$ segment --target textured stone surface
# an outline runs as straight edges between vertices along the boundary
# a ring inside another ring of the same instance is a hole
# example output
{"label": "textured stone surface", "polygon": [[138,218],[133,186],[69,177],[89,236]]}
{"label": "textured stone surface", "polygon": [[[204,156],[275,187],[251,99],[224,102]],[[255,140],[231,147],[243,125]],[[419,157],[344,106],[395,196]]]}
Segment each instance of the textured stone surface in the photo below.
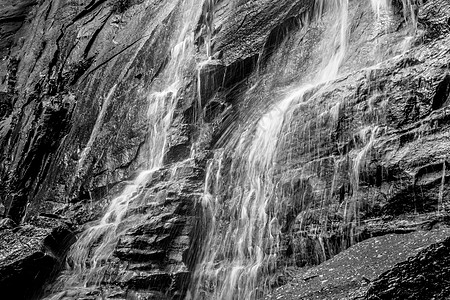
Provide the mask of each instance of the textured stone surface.
{"label": "textured stone surface", "polygon": [[[111,259],[103,264],[102,275],[99,280],[101,285],[87,288],[81,288],[77,285],[72,287],[63,285],[71,275],[71,270],[64,271],[54,286],[47,291],[47,299],[78,299],[82,297],[91,297],[97,299],[120,297],[124,299],[180,299],[184,297],[195,257],[194,252],[188,251],[194,247],[193,230],[195,219],[194,214],[196,210],[194,206],[200,195],[204,170],[196,167],[193,160],[187,160],[155,172],[148,181],[145,189],[137,199],[131,203],[126,216],[120,225],[127,229],[124,234],[120,237]],[[74,263],[68,259],[69,266]]]}
{"label": "textured stone surface", "polygon": [[20,37],[20,33],[19,32],[22,27],[24,22],[29,21],[28,15],[33,8],[33,6],[37,4],[37,0],[23,0],[19,1],[15,0],[4,0],[0,5],[0,57],[4,58],[4,57],[8,55],[11,47],[16,43]]}
{"label": "textured stone surface", "polygon": [[[149,93],[164,89],[168,79],[167,62],[181,24],[180,1],[106,0],[81,1],[46,0],[42,1],[5,1],[0,7],[0,201],[9,219],[0,226],[12,243],[20,242],[31,230],[44,239],[49,230],[24,225],[18,230],[10,227],[30,220],[40,213],[68,217],[82,230],[90,222],[99,218],[113,196],[118,194],[137,171],[146,168],[148,126],[146,111]],[[280,266],[305,266],[322,262],[357,242],[371,237],[426,230],[447,222],[449,207],[448,173],[450,81],[448,73],[450,4],[447,0],[429,0],[417,10],[418,30],[409,50],[403,53],[403,41],[408,42],[401,1],[394,1],[396,15],[390,30],[380,33],[372,26],[373,14],[369,1],[352,0],[351,46],[343,66],[344,75],[328,86],[317,87],[314,96],[306,96],[284,128],[283,145],[277,159],[280,198],[288,204],[283,219],[283,253],[280,257]],[[56,292],[57,299],[100,299],[105,296],[117,299],[157,299],[183,297],[204,231],[200,211],[195,205],[202,193],[206,161],[214,155],[209,150],[219,150],[246,129],[290,88],[310,80],[312,66],[319,64],[320,42],[327,39],[323,20],[305,28],[304,17],[310,14],[314,1],[224,0],[215,2],[211,49],[212,60],[205,64],[208,23],[205,4],[194,34],[195,50],[183,71],[182,86],[170,132],[164,166],[147,185],[145,196],[132,206],[123,224],[131,228],[120,240],[100,289],[82,289]],[[34,250],[16,261],[25,263],[36,252],[51,265],[56,264],[54,257],[43,252],[41,242],[24,241]],[[385,287],[403,268],[383,276],[373,288],[374,295],[400,295],[385,293]],[[429,259],[440,263],[440,259],[431,249]],[[374,43],[376,35],[381,35],[380,43]],[[281,278],[274,286],[287,282]]]}
{"label": "textured stone surface", "polygon": [[372,284],[365,298],[366,299],[418,299],[422,298],[437,299],[447,299],[450,295],[450,289],[448,283],[448,278],[450,273],[449,264],[449,252],[450,242],[448,238],[446,240],[435,244],[421,251],[420,253],[404,262],[398,264],[391,270],[384,273],[376,280]]}
{"label": "textured stone surface", "polygon": [[44,217],[35,218],[28,224],[13,228],[0,228],[0,285],[4,299],[34,299],[39,298],[46,283],[56,276],[63,264],[64,255],[74,236],[68,225],[58,220]]}
{"label": "textured stone surface", "polygon": [[[378,286],[379,278],[391,278],[387,274],[392,269],[397,270],[400,266],[409,264],[409,261],[413,261],[424,252],[428,252],[429,247],[433,248],[435,243],[445,241],[449,233],[448,227],[425,232],[421,231],[407,234],[388,234],[381,237],[370,238],[342,252],[321,265],[296,271],[292,269],[286,274],[287,278],[279,278],[289,283],[275,290],[268,299],[316,299],[320,300],[331,299],[363,299],[367,294],[368,290],[372,291],[373,299],[380,295],[373,286]],[[420,272],[411,273],[412,278]],[[396,287],[397,292],[401,292],[401,287]],[[418,299],[417,294],[410,299]],[[412,295],[409,291],[403,295]],[[380,299],[392,299],[388,296]],[[419,290],[423,285],[417,285]],[[395,299],[402,299],[401,296]],[[437,269],[434,274],[438,274]],[[446,299],[443,297],[436,299]],[[399,277],[397,280],[402,281]]]}

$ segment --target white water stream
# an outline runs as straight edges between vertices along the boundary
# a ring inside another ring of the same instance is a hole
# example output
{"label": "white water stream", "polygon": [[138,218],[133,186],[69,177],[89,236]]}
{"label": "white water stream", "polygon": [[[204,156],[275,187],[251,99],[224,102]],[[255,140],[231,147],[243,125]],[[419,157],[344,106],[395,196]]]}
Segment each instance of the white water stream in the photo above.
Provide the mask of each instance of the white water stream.
{"label": "white water stream", "polygon": [[[208,232],[200,257],[200,262],[194,275],[195,283],[187,299],[236,300],[250,300],[259,298],[267,290],[269,274],[274,272],[277,267],[277,256],[280,250],[281,225],[278,215],[284,204],[278,200],[275,192],[277,183],[274,179],[275,163],[280,135],[284,124],[289,121],[291,108],[304,100],[305,93],[311,92],[337,78],[346,56],[349,42],[349,0],[317,0],[317,11],[313,15],[329,14],[334,20],[326,31],[332,37],[328,49],[323,49],[320,64],[315,71],[314,80],[291,90],[278,101],[254,124],[240,137],[236,148],[224,150],[232,156],[230,196],[225,206],[219,194],[224,153],[220,153],[210,163],[207,174],[202,204],[208,219]],[[124,190],[119,196],[113,199],[101,220],[83,232],[69,252],[68,258],[73,264],[73,268],[65,279],[65,287],[97,285],[101,282],[103,274],[102,270],[112,255],[119,238],[127,229],[120,226],[127,214],[129,204],[144,191],[146,183],[155,170],[162,167],[167,145],[168,130],[171,123],[183,77],[183,68],[192,59],[194,39],[193,33],[202,3],[196,0],[181,0],[182,24],[172,48],[169,64],[166,68],[167,77],[162,91],[151,91],[148,96],[149,104],[147,116],[149,124],[147,169],[141,172]],[[374,13],[379,20],[390,8],[386,0],[371,0]],[[93,142],[90,142],[83,156],[87,155]],[[208,41],[208,56],[211,55],[211,41]],[[226,219],[226,225],[221,224],[220,219]],[[94,132],[100,128],[100,121]],[[113,100],[110,94],[107,101]]]}
{"label": "white water stream", "polygon": [[[211,161],[208,169],[202,203],[208,224],[208,231],[200,261],[194,275],[195,283],[187,299],[230,300],[247,300],[258,299],[268,290],[270,275],[277,269],[277,257],[280,252],[281,222],[279,217],[285,204],[276,192],[277,184],[274,174],[276,170],[276,158],[283,125],[289,123],[293,107],[303,101],[305,93],[313,93],[340,75],[340,69],[345,59],[349,42],[349,0],[328,1],[318,0],[315,7],[317,11],[312,14],[319,17],[323,14],[331,15],[334,20],[326,30],[328,36],[332,37],[327,48],[321,49],[320,65],[315,71],[315,78],[308,84],[304,84],[292,90],[280,100],[274,104],[270,110],[262,116],[252,128],[248,128],[238,139],[237,147],[233,145],[227,148]],[[375,23],[382,23],[391,15],[391,6],[387,0],[371,0]],[[224,158],[227,154],[232,158],[228,190],[222,186],[221,172]],[[221,194],[225,190],[229,191],[225,197]],[[362,157],[370,145],[363,149]]]}
{"label": "white water stream", "polygon": [[[128,228],[121,225],[127,216],[129,205],[145,191],[145,185],[155,171],[162,167],[165,154],[167,150],[167,139],[178,97],[178,94],[183,82],[183,73],[193,58],[194,48],[194,31],[201,9],[201,2],[196,0],[173,1],[167,8],[167,16],[178,4],[180,12],[178,27],[173,28],[175,35],[173,39],[173,45],[170,52],[169,62],[165,69],[162,80],[162,87],[157,91],[152,90],[147,94],[148,106],[147,110],[148,130],[146,148],[146,170],[141,171],[133,181],[125,187],[121,194],[112,200],[101,220],[86,229],[78,238],[69,251],[67,259],[69,263],[68,271],[59,278],[64,290],[75,288],[97,287],[101,284],[107,268],[108,261],[113,254],[120,236],[124,234]],[[64,296],[65,292],[61,292],[50,299],[59,299]],[[95,129],[92,134],[96,134],[99,129]],[[129,65],[134,61],[133,57]],[[109,99],[113,95],[108,95]],[[87,148],[91,146],[91,141]]]}
{"label": "white water stream", "polygon": [[[326,13],[336,12],[334,26],[328,29],[334,37],[331,44],[333,51],[323,51],[324,55],[321,61],[326,62],[317,72],[315,80],[310,84],[305,84],[290,92],[259,119],[254,132],[242,135],[234,152],[231,170],[235,170],[235,176],[232,180],[232,199],[227,200],[232,205],[225,211],[217,193],[222,160],[214,161],[209,166],[203,201],[205,212],[211,219],[201,262],[194,276],[197,281],[191,295],[192,299],[250,300],[259,298],[267,287],[261,275],[273,272],[276,267],[276,258],[280,248],[280,223],[276,216],[283,204],[276,200],[274,176],[275,166],[274,159],[277,152],[277,142],[288,111],[294,103],[302,101],[305,92],[334,79],[338,76],[340,67],[345,57],[348,41],[348,0],[330,2],[320,1],[317,10],[325,9]],[[222,227],[217,219],[223,213],[227,213],[229,220],[228,226]],[[210,181],[216,182],[211,187]],[[321,11],[313,14],[320,15]]]}

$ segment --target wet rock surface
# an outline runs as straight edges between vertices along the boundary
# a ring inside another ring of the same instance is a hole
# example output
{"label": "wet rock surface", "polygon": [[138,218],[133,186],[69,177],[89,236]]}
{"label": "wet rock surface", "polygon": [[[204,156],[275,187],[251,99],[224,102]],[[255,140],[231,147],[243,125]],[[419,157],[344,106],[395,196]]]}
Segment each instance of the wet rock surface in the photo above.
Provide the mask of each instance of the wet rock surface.
{"label": "wet rock surface", "polygon": [[[337,235],[342,235],[342,222],[359,219],[345,214],[345,209],[358,210],[362,220],[380,218],[386,226],[389,219],[403,220],[414,219],[416,213],[422,214],[440,210],[447,211],[445,198],[447,193],[446,152],[447,128],[441,120],[447,119],[447,110],[443,107],[437,110],[432,110],[432,99],[436,97],[439,86],[445,80],[446,72],[441,71],[448,63],[447,38],[438,41],[408,53],[403,57],[380,64],[378,68],[344,78],[328,89],[308,100],[297,113],[303,118],[295,118],[290,126],[294,133],[286,139],[296,138],[285,147],[287,155],[299,158],[286,166],[290,175],[281,178],[287,198],[297,199],[301,196],[302,202],[292,202],[293,213],[301,211],[308,205],[310,210],[305,214],[299,214],[291,224],[295,240],[299,241],[302,234],[322,229],[322,201],[323,193],[331,193],[327,221],[331,227],[324,229],[329,235],[332,244],[333,232]],[[363,222],[353,235],[362,237],[381,234],[374,226],[365,226]],[[428,88],[422,89],[404,90],[405,86],[424,86],[429,84]],[[399,68],[407,59],[415,61],[414,65]],[[429,54],[429,58],[420,63],[414,53],[421,56]],[[281,166],[285,169],[287,159],[281,155]],[[381,95],[383,103],[374,104]],[[377,80],[365,79],[374,75]],[[300,250],[305,245],[301,244],[297,246]],[[336,250],[330,249],[330,254]]]}
{"label": "wet rock surface", "polygon": [[[429,262],[423,260],[421,265],[412,263],[424,256],[433,256],[436,248],[442,248],[448,238],[449,228],[444,228],[405,234],[388,234],[381,237],[370,238],[342,252],[321,265],[300,271],[290,270],[287,274],[292,277],[287,284],[275,290],[271,296],[265,299],[378,299],[409,299],[404,297],[412,297],[410,299],[420,299],[419,293],[414,294],[400,286],[399,282],[408,283],[399,277],[391,277],[393,270],[403,270],[402,276],[415,278],[421,273],[420,269],[427,268]],[[434,285],[425,293],[425,285],[416,285],[417,289],[423,291],[422,296],[426,298],[434,294],[439,299],[445,299],[445,295],[441,291],[441,286]],[[446,255],[435,255],[434,258],[442,264],[447,260]],[[432,276],[440,276],[440,272],[436,268],[434,272]],[[385,279],[384,285],[379,283]],[[387,294],[383,295],[384,288]],[[390,286],[386,285],[388,279]],[[400,295],[403,289],[404,294]]]}
{"label": "wet rock surface", "polygon": [[[369,1],[351,1],[351,34],[353,47],[343,65],[344,75],[328,86],[322,87],[294,110],[276,161],[279,198],[287,203],[283,219],[283,250],[275,286],[294,280],[272,296],[287,299],[301,295],[307,299],[337,299],[363,296],[369,299],[411,299],[424,296],[425,292],[410,287],[428,282],[435,299],[446,299],[448,292],[445,280],[435,277],[438,265],[445,276],[447,240],[428,246],[444,239],[448,232],[434,228],[448,222],[449,118],[450,6],[447,0],[430,0],[417,9],[417,31],[414,40],[408,40],[402,1],[395,1],[395,16],[392,27],[381,33],[375,31]],[[175,29],[180,27],[180,1],[103,0],[93,1],[6,1],[0,8],[0,196],[6,218],[0,222],[0,259],[1,285],[14,295],[8,299],[25,299],[39,295],[44,284],[60,266],[65,252],[56,245],[69,236],[64,226],[32,223],[38,214],[72,219],[79,232],[99,220],[109,203],[146,164],[149,126],[147,115],[151,92],[163,90],[169,77],[166,73],[170,54],[177,43]],[[283,88],[307,81],[311,67],[319,63],[314,52],[325,35],[322,22],[305,28],[303,21],[314,5],[314,1],[215,0],[212,28],[205,12],[199,17],[193,39],[197,50],[185,67],[164,159],[165,164],[147,184],[143,196],[131,205],[122,225],[130,228],[120,238],[111,261],[105,264],[101,287],[60,291],[57,284],[47,289],[46,296],[54,299],[183,299],[204,236],[203,214],[198,206],[203,190],[207,161],[226,144],[235,132],[241,132],[285,92]],[[342,268],[357,259],[362,266],[378,263],[380,268],[361,270],[359,275]],[[342,283],[333,284],[336,270],[342,270]],[[319,267],[303,271],[296,269],[321,263]],[[354,246],[328,262],[322,263],[350,246]],[[29,281],[27,291],[17,287]],[[376,35],[382,36],[380,45],[374,42]],[[227,164],[222,170],[224,174],[231,169]],[[213,58],[205,63],[207,51]],[[225,181],[222,194],[229,192]],[[392,58],[378,61],[373,57]],[[372,246],[381,253],[371,252]]]}
{"label": "wet rock surface", "polygon": [[[195,203],[201,194],[202,179],[204,170],[195,166],[193,159],[185,161],[156,171],[145,185],[145,189],[136,200],[131,203],[126,216],[121,225],[128,229],[120,237],[110,260],[101,264],[100,277],[76,279],[82,281],[87,279],[88,288],[82,288],[76,284],[73,286],[65,285],[65,281],[71,278],[73,270],[69,267],[46,293],[46,299],[145,299],[183,299],[191,276],[190,271],[194,263],[195,257],[194,253],[191,249],[196,248],[193,227],[196,221],[195,214],[196,210]],[[100,287],[88,287],[98,279]],[[69,266],[73,266],[74,262],[68,259]]]}
{"label": "wet rock surface", "polygon": [[364,299],[418,299],[422,298],[441,299],[447,299],[450,295],[450,291],[447,279],[450,271],[448,266],[449,258],[448,250],[450,245],[449,237],[443,241],[432,245],[425,249],[415,256],[410,258],[406,261],[398,264],[391,270],[384,273],[373,282]]}
{"label": "wet rock surface", "polygon": [[45,284],[54,279],[63,265],[64,257],[68,247],[74,239],[74,233],[70,230],[70,225],[60,220],[44,217],[36,217],[27,224],[19,226],[12,224],[12,221],[8,219],[3,219],[0,231],[0,285],[4,299],[39,299],[42,294]]}
{"label": "wet rock surface", "polygon": [[4,0],[0,5],[0,56],[3,57],[9,55],[10,48],[16,43],[20,37],[20,33],[19,32],[22,27],[24,22],[29,21],[29,14],[38,1],[34,0],[23,0],[19,1],[9,0]]}

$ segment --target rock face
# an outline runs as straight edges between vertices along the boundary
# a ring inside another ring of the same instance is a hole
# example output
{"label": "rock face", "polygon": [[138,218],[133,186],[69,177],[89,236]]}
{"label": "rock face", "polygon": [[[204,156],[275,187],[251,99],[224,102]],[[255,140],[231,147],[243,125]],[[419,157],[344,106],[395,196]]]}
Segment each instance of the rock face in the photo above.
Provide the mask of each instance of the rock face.
{"label": "rock face", "polygon": [[[64,289],[65,280],[75,272],[69,256],[67,270],[43,293],[50,299],[183,299],[192,280],[192,273],[200,261],[210,220],[200,204],[204,193],[214,180],[208,180],[208,167],[219,155],[223,164],[216,174],[221,181],[216,190],[222,206],[217,221],[220,227],[227,225],[237,158],[233,150],[240,136],[253,132],[259,119],[289,91],[312,80],[323,51],[330,51],[328,26],[333,22],[331,14],[313,15],[321,1],[223,0],[216,1],[100,0],[84,1],[44,0],[40,1],[4,1],[0,8],[0,202],[4,208],[0,257],[1,285],[15,293],[13,299],[41,297],[43,284],[59,269],[66,252],[50,243],[58,226],[35,225],[33,220],[41,214],[70,220],[80,232],[97,223],[111,202],[140,171],[148,169],[155,150],[150,134],[158,116],[149,114],[158,99],[163,99],[162,111],[175,101],[169,128],[164,128],[164,160],[129,206],[119,228],[124,229],[110,258],[102,264],[102,278],[85,290],[75,285]],[[361,241],[376,237],[380,243],[390,243],[382,237],[406,233],[419,242],[422,230],[448,226],[449,188],[450,50],[450,3],[446,0],[410,1],[394,0],[387,21],[372,11],[376,1],[351,0],[348,4],[348,44],[337,80],[314,87],[293,107],[282,126],[274,162],[274,194],[283,207],[279,212],[280,249],[270,283],[271,288],[287,283],[286,267],[301,268],[321,263]],[[447,241],[442,241],[416,254],[410,253],[374,275],[362,292],[367,299],[414,299],[426,291],[407,287],[428,281],[436,300],[448,297],[446,282],[434,276],[440,272],[436,266],[445,266]],[[18,283],[29,282],[29,289],[19,296]],[[18,254],[13,251],[21,243],[30,246]],[[421,269],[430,261],[435,266]],[[407,282],[398,279],[407,274]],[[447,236],[444,229],[438,237]]]}
{"label": "rock face", "polygon": [[65,254],[69,245],[73,242],[74,236],[68,224],[61,221],[45,217],[40,217],[32,219],[29,223],[18,227],[4,226],[7,222],[2,221],[2,227],[0,231],[1,240],[0,241],[1,260],[0,265],[0,285],[2,292],[2,296],[6,299],[39,299],[42,294],[44,286],[57,275],[63,264]]}
{"label": "rock face", "polygon": [[0,6],[0,36],[1,40],[0,45],[0,53],[1,57],[8,56],[10,49],[14,44],[19,42],[20,35],[19,30],[23,27],[25,22],[29,22],[31,18],[27,18],[29,14],[38,1],[34,0],[27,0],[19,1],[7,0],[2,2]]}
{"label": "rock face", "polygon": [[415,256],[402,263],[396,265],[393,269],[386,272],[379,277],[373,284],[366,295],[366,299],[418,299],[423,297],[427,298],[444,299],[450,297],[450,291],[446,279],[449,273],[448,263],[449,259],[448,251],[449,245],[449,238],[445,240],[435,244],[425,249]]}
{"label": "rock face", "polygon": [[[137,198],[129,205],[127,213],[120,226],[125,229],[114,246],[114,251],[108,262],[92,272],[88,272],[76,265],[76,252],[85,250],[76,248],[70,252],[67,261],[69,268],[63,272],[54,285],[49,288],[46,299],[99,299],[103,298],[122,299],[182,299],[186,293],[187,285],[190,280],[190,272],[195,262],[195,254],[188,249],[197,248],[194,229],[195,223],[194,215],[196,211],[195,204],[200,195],[203,176],[203,170],[195,166],[193,159],[182,162],[154,172]],[[81,245],[81,247],[92,247],[96,250],[95,245]],[[89,256],[93,255],[92,250]]]}
{"label": "rock face", "polygon": [[[408,297],[412,299],[418,299],[418,294],[406,289],[405,276],[410,276],[415,279],[420,278],[419,274],[428,265],[429,261],[419,265],[410,263],[425,255],[432,255],[434,248],[442,246],[448,236],[448,228],[444,229],[436,229],[405,234],[389,234],[379,237],[370,238],[342,252],[319,266],[297,270],[291,269],[285,276],[290,277],[287,284],[275,290],[267,299],[378,299],[404,299]],[[432,286],[426,293],[424,284],[412,285],[422,292],[425,299],[435,294],[437,299],[445,299],[445,295],[441,294],[440,286]],[[397,277],[389,275],[393,270],[397,270],[401,266],[409,266],[407,270]],[[389,285],[380,285],[381,278],[392,280]],[[436,259],[443,263],[446,259],[444,254],[442,258]],[[434,270],[433,276],[439,274],[440,279],[440,271]],[[393,296],[403,292],[403,295]],[[445,288],[446,284],[440,285]],[[282,278],[286,281],[289,278]],[[386,290],[387,294],[383,295]]]}

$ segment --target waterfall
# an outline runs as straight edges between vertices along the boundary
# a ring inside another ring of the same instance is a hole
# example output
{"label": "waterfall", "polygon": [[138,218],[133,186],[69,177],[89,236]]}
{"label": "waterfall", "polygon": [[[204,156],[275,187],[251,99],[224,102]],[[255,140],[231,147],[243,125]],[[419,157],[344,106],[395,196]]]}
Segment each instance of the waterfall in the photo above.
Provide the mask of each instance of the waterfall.
{"label": "waterfall", "polygon": [[[231,146],[225,150],[230,152],[233,160],[231,168],[231,197],[228,208],[221,202],[218,185],[223,155],[210,163],[206,177],[205,190],[202,204],[210,223],[200,264],[195,272],[196,284],[192,290],[192,299],[221,299],[225,300],[240,299],[258,299],[268,287],[262,275],[271,273],[276,269],[277,255],[280,250],[280,234],[281,226],[278,215],[284,205],[277,198],[274,174],[276,168],[275,157],[283,125],[289,117],[288,112],[292,105],[301,102],[305,94],[313,89],[338,77],[340,67],[345,57],[348,40],[348,0],[329,2],[319,1],[316,9],[321,11],[325,9],[326,13],[339,12],[334,15],[334,24],[328,29],[334,37],[331,44],[332,52],[323,49],[323,66],[316,71],[315,80],[309,84],[304,84],[290,91],[258,120],[253,130],[249,130],[240,137],[236,147]],[[228,225],[221,224],[217,219],[226,217]],[[321,15],[317,10],[313,15]]]}
{"label": "waterfall", "polygon": [[[112,199],[102,218],[93,225],[84,230],[70,249],[67,256],[68,267],[64,274],[60,277],[56,286],[56,290],[63,290],[93,288],[99,287],[107,271],[108,263],[112,256],[119,239],[129,228],[133,224],[125,224],[129,205],[146,193],[146,184],[154,173],[163,166],[164,158],[168,145],[168,136],[180,91],[183,85],[183,73],[193,59],[194,30],[199,13],[201,3],[195,0],[181,0],[177,2],[181,13],[179,18],[180,24],[175,32],[167,65],[161,79],[161,86],[152,87],[145,97],[148,101],[147,115],[148,125],[147,139],[144,152],[145,160],[145,170],[141,171],[123,190],[120,195]],[[64,296],[65,292],[54,295],[51,299],[56,300]],[[171,5],[167,9],[166,16],[176,8]],[[89,146],[90,148],[95,137],[91,137]],[[133,56],[129,65],[135,60]],[[113,98],[111,93],[107,99]],[[96,128],[95,133],[100,129]],[[153,29],[148,29],[150,33]]]}
{"label": "waterfall", "polygon": [[[349,0],[316,0],[313,10],[301,23],[308,26],[326,16],[331,20],[324,22],[327,42],[321,45],[313,62],[319,62],[310,69],[301,83],[291,85],[267,102],[271,104],[261,116],[246,123],[244,132],[238,130],[221,151],[216,151],[215,156],[208,165],[203,196],[201,201],[207,230],[203,246],[199,253],[199,262],[195,270],[188,299],[235,300],[259,299],[270,287],[271,275],[277,270],[279,254],[282,250],[282,216],[287,205],[278,193],[279,184],[276,174],[279,170],[276,159],[285,135],[285,125],[292,121],[294,110],[342,75],[342,68],[346,61],[350,44],[350,28],[351,18]],[[154,172],[162,167],[167,149],[169,131],[183,84],[184,71],[193,65],[194,43],[194,29],[201,14],[206,12],[206,43],[208,62],[211,62],[214,19],[214,1],[207,0],[206,5],[196,0],[179,0],[180,25],[171,44],[171,52],[161,80],[163,86],[153,87],[143,93],[148,100],[147,116],[148,122],[148,136],[145,149],[146,159],[145,170],[141,171],[132,182],[127,185],[120,195],[112,199],[102,218],[83,232],[68,253],[69,270],[59,279],[65,290],[75,287],[97,287],[101,285],[119,238],[129,229],[125,223],[130,204],[141,197],[146,190],[146,185]],[[81,167],[94,144],[95,136],[101,129],[108,104],[112,101],[118,85],[114,85],[107,97],[92,134],[80,160]],[[387,0],[370,0],[377,26],[385,27],[383,19],[389,16],[391,8]],[[378,128],[373,128],[370,138],[357,157],[352,169],[357,186],[362,160],[372,148]],[[412,0],[403,0],[406,20],[416,23]],[[229,158],[232,162],[225,180],[222,173]],[[202,102],[199,88],[197,108],[201,110]],[[53,300],[61,299],[65,295],[56,295]],[[199,63],[198,80],[203,66]],[[333,113],[339,114],[338,104]],[[121,76],[125,76],[128,70],[124,70]],[[223,181],[230,185],[225,188]]]}
{"label": "waterfall", "polygon": [[[150,151],[148,152],[147,163],[148,169],[143,171],[129,184],[125,188],[119,196],[113,199],[99,223],[90,227],[82,233],[70,250],[68,257],[68,261],[73,264],[73,268],[77,276],[70,279],[72,284],[79,284],[80,279],[79,276],[82,276],[83,285],[95,284],[99,284],[103,276],[102,267],[110,258],[114,251],[116,245],[120,236],[124,234],[128,228],[120,226],[126,215],[129,204],[135,200],[144,192],[146,183],[154,172],[162,167],[167,141],[167,133],[172,120],[173,113],[175,107],[178,88],[178,80],[175,80],[173,84],[169,86],[163,91],[150,94],[148,98],[149,104],[147,115],[149,122],[148,142]],[[182,58],[183,53],[179,51],[173,51],[172,60],[175,62]],[[180,47],[183,48],[182,43],[174,48]]]}
{"label": "waterfall", "polygon": [[[259,299],[270,289],[271,276],[277,269],[278,257],[282,249],[281,241],[282,217],[286,206],[278,190],[276,157],[283,139],[283,125],[291,123],[292,111],[340,76],[341,67],[345,62],[349,44],[350,9],[348,0],[330,1],[317,0],[311,15],[319,19],[326,14],[332,19],[325,30],[329,41],[320,50],[318,61],[322,62],[312,72],[312,79],[293,88],[271,106],[269,110],[253,123],[245,125],[246,130],[233,138],[209,163],[202,202],[207,232],[192,286],[188,299],[236,300]],[[392,8],[388,0],[370,0],[376,24],[375,32],[384,29],[388,24]],[[372,146],[378,129],[374,127],[367,145],[361,150],[354,163],[355,180],[357,185],[362,160]],[[221,174],[225,158],[231,159],[231,167],[227,175]],[[301,24],[305,24],[318,20],[309,20]],[[222,182],[226,182],[229,187],[224,187]],[[323,242],[319,236],[322,247]]]}

